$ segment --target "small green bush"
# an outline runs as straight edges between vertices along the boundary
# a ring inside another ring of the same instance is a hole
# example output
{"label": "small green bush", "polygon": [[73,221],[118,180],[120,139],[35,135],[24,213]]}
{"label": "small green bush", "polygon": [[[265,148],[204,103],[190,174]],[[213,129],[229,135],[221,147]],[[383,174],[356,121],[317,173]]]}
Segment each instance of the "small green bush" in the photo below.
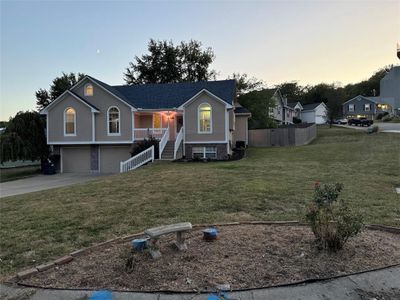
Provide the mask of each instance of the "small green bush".
{"label": "small green bush", "polygon": [[389,114],[388,112],[382,112],[378,114],[376,118],[378,120],[380,120],[385,116]]}
{"label": "small green bush", "polygon": [[315,187],[313,200],[309,205],[306,218],[316,238],[317,242],[320,247],[334,251],[341,249],[350,237],[356,236],[361,230],[363,225],[362,216],[358,213],[352,210],[343,199],[338,200],[341,191],[343,187],[341,183],[323,185],[322,187],[317,183]]}
{"label": "small green bush", "polygon": [[293,117],[293,122],[294,124],[298,124],[302,123],[302,120],[296,117]]}
{"label": "small green bush", "polygon": [[153,146],[155,147],[155,152],[154,156],[158,158],[159,154],[159,142],[156,138],[152,137],[150,137],[150,138],[142,140],[143,141],[136,142],[133,144],[130,152],[132,157],[136,155]]}

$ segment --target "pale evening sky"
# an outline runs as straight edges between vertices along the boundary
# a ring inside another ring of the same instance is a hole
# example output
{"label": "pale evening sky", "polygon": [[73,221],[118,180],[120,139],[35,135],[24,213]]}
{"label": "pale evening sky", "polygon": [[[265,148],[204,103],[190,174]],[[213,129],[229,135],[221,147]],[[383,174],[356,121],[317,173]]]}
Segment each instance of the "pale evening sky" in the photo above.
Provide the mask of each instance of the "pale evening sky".
{"label": "pale evening sky", "polygon": [[344,84],[368,78],[376,70],[386,65],[399,63],[396,54],[396,43],[400,41],[400,1],[211,1],[145,1],[7,1],[1,0],[1,27],[0,120],[6,120],[18,111],[35,109],[35,91],[40,88],[48,88],[52,79],[64,72],[83,72],[111,84],[123,84],[123,71],[134,56],[145,53],[147,43],[150,38],[178,41],[196,39],[213,48],[217,58],[211,67],[219,72],[218,79],[223,79],[234,72],[243,72],[264,80],[269,86],[287,81],[297,80],[302,84],[308,84],[340,82]]}

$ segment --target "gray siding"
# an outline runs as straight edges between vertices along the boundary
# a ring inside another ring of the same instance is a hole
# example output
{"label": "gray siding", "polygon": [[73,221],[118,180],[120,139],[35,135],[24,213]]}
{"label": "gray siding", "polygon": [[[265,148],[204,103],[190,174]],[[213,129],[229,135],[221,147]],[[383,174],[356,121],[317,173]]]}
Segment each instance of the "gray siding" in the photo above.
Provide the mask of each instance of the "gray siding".
{"label": "gray siding", "polygon": [[[92,116],[91,109],[86,105],[72,96],[68,94],[65,96],[49,108],[48,117],[48,122],[47,126],[48,130],[48,140],[51,144],[51,142],[73,142],[92,141]],[[64,136],[64,111],[69,107],[74,108],[76,115],[76,136]]]}
{"label": "gray siding", "polygon": [[[358,96],[350,100],[343,104],[343,115],[347,117],[359,115],[365,115],[371,117],[375,114],[376,108],[376,104],[373,102],[363,97]],[[366,104],[370,104],[370,111],[365,111],[364,109],[364,105]],[[350,104],[354,104],[354,112],[349,111],[349,106]]]}
{"label": "gray siding", "polygon": [[[81,84],[72,90],[78,95],[97,108],[101,112],[96,114],[95,115],[95,141],[127,141],[132,140],[132,112],[130,107],[97,85],[92,83],[94,92],[92,96],[88,97],[84,96],[84,85],[91,82],[88,80],[84,80]],[[116,136],[109,136],[107,128],[108,124],[107,115],[107,110],[112,106],[116,106],[120,111],[120,135]]]}
{"label": "gray siding", "polygon": [[[226,138],[225,133],[227,129],[225,127],[226,112],[226,108],[224,104],[212,97],[205,93],[203,93],[200,95],[190,103],[184,107],[184,115],[185,137],[186,142],[194,142],[217,141],[225,141]],[[212,133],[198,133],[198,109],[199,105],[206,102],[211,105],[212,109]]]}

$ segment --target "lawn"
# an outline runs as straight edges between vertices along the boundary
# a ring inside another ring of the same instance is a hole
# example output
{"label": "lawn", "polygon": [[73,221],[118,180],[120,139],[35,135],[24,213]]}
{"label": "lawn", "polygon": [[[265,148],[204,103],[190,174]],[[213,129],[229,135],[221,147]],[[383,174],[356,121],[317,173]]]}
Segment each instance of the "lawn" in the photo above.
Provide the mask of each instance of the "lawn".
{"label": "lawn", "polygon": [[314,183],[343,182],[345,187],[342,196],[349,200],[352,206],[361,210],[367,223],[378,223],[400,226],[400,195],[395,194],[394,187],[400,185],[400,135],[388,134],[369,135],[357,130],[320,127],[318,131],[318,139],[308,146],[283,148],[250,148],[247,157],[239,161],[207,163],[180,163],[160,162],[146,166],[130,173],[120,174],[78,185],[0,199],[0,271],[3,277],[23,268],[35,265],[68,253],[73,250],[118,236],[139,231],[151,226],[183,221],[198,223],[243,220],[294,220],[303,218],[306,203],[312,196]]}

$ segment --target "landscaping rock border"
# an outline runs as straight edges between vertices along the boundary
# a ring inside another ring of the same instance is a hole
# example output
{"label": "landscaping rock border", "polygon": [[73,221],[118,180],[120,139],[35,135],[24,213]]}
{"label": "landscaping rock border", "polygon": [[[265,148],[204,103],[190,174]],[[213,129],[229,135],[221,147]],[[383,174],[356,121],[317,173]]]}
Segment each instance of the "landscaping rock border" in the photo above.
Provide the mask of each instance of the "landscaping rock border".
{"label": "landscaping rock border", "polygon": [[[66,264],[72,261],[76,257],[90,251],[112,243],[121,243],[126,242],[134,238],[145,235],[143,231],[141,232],[127,235],[111,239],[104,242],[98,243],[92,246],[76,250],[67,255],[51,261],[19,272],[14,276],[9,279],[6,283],[19,284],[18,281],[29,277],[39,272],[45,271],[60,265]],[[218,227],[240,225],[292,225],[305,226],[308,224],[298,221],[243,221],[239,222],[234,222],[199,224],[192,225],[193,228],[212,227]],[[368,224],[364,227],[371,230],[375,230],[399,234],[400,234],[400,228],[377,224]],[[307,282],[311,282],[314,280],[307,280]],[[325,280],[330,278],[320,279]],[[384,267],[380,269],[387,268],[388,267]],[[293,284],[299,284],[298,282]]]}

